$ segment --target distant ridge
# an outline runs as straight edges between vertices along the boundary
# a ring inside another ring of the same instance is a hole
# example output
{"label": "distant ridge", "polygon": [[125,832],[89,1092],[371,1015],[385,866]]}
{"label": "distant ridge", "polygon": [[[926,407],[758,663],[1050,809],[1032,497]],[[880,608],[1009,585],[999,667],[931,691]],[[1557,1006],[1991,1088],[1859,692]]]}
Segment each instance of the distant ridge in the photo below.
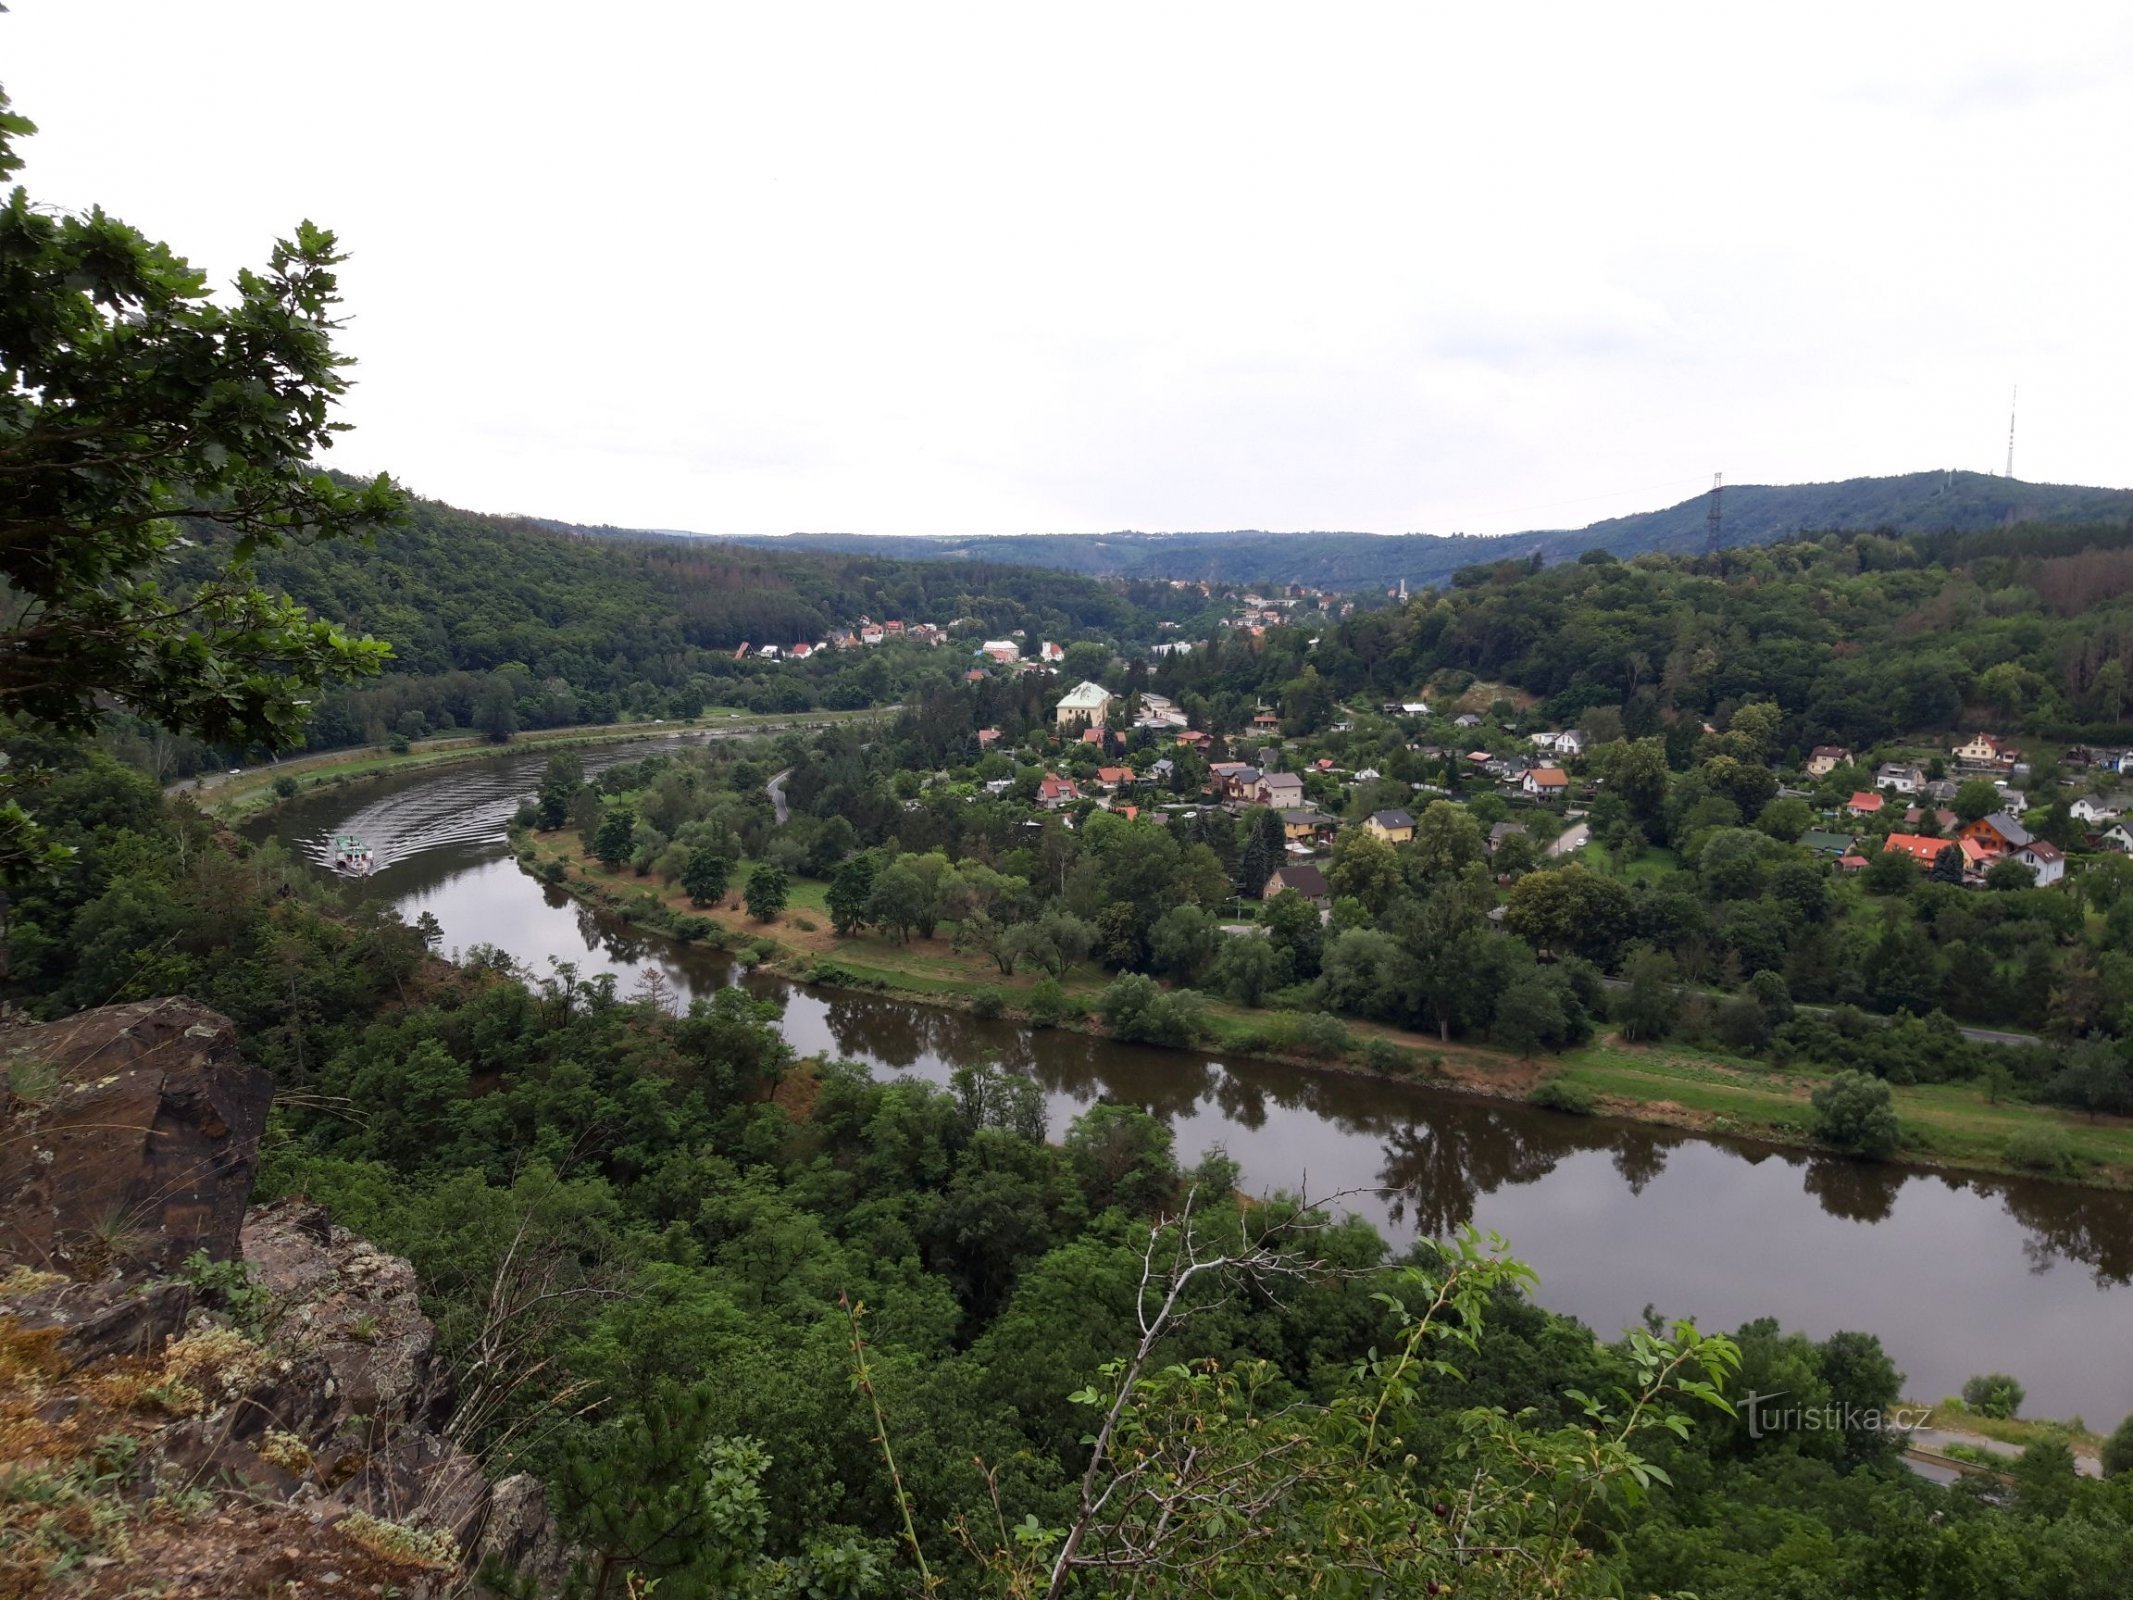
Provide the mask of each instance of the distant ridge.
{"label": "distant ridge", "polygon": [[[1706,537],[1706,497],[1700,494],[1669,508],[1599,521],[1581,528],[1488,536],[1335,532],[1276,533],[1245,529],[1225,532],[985,535],[961,538],[820,533],[741,537],[730,542],[915,559],[967,559],[1041,566],[1093,576],[1194,579],[1247,584],[1302,583],[1335,591],[1440,584],[1463,566],[1537,555],[1554,563],[1597,548],[1622,557],[1648,552],[1684,554],[1702,550]],[[1866,531],[1895,533],[1976,532],[2020,522],[2115,522],[2133,517],[2133,489],[2028,483],[1976,472],[1936,471],[1800,485],[1728,485],[1724,492],[1724,541],[1729,546],[1765,544],[1802,534]],[[572,528],[550,522],[559,529],[604,537],[671,537],[663,531]]]}

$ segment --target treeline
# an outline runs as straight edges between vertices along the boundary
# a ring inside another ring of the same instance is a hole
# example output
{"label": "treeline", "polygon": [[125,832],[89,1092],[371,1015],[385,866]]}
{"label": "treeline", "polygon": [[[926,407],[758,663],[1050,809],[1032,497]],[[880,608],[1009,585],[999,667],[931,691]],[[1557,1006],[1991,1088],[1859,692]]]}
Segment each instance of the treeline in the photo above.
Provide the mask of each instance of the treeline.
{"label": "treeline", "polygon": [[[713,703],[766,712],[861,708],[961,673],[978,638],[1008,633],[1056,640],[1154,641],[1161,621],[1195,618],[1208,602],[1160,583],[1100,582],[1047,570],[974,561],[930,563],[760,548],[688,539],[609,540],[574,536],[527,519],[489,517],[418,499],[405,525],[379,534],[368,546],[332,541],[270,552],[258,562],[261,579],[324,618],[389,642],[394,653],[384,678],[334,689],[321,698],[306,737],[315,749],[472,728],[487,732],[606,722],[626,716],[691,717]],[[841,651],[798,666],[733,659],[738,646],[818,641],[861,618],[967,623],[956,643],[932,650],[901,646]],[[228,532],[203,524],[178,576],[201,578],[227,554]],[[209,766],[215,754],[196,748],[165,759],[165,777]]]}

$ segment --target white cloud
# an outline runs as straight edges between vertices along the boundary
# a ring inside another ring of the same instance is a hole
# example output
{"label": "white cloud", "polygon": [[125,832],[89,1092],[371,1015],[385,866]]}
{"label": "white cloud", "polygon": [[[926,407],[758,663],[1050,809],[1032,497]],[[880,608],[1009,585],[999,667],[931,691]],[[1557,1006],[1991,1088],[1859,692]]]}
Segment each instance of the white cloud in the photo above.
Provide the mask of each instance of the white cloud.
{"label": "white cloud", "polygon": [[1720,467],[1737,483],[1996,463],[2009,384],[2023,384],[2023,476],[2125,483],[2128,220],[2121,163],[2133,140],[2133,24],[2114,6],[2060,9],[2047,30],[1986,6],[1792,7],[1781,15],[1692,9],[1144,6],[369,5],[20,1],[0,25],[7,88],[44,132],[29,144],[31,192],[48,203],[103,204],[227,277],[303,214],[341,232],[359,380],[344,457],[465,505],[714,531],[1295,527],[1493,531],[1583,521],[1687,496]]}

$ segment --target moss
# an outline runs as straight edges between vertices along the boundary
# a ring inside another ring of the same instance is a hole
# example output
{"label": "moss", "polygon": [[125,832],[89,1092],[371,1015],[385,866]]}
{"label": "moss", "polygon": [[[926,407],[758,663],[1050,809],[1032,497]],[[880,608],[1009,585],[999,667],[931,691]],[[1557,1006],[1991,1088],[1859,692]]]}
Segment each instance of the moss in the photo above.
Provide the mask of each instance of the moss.
{"label": "moss", "polygon": [[337,1524],[340,1531],[356,1543],[384,1559],[407,1564],[443,1568],[456,1567],[461,1559],[457,1543],[449,1533],[439,1530],[420,1530],[378,1518],[359,1510],[350,1513]]}

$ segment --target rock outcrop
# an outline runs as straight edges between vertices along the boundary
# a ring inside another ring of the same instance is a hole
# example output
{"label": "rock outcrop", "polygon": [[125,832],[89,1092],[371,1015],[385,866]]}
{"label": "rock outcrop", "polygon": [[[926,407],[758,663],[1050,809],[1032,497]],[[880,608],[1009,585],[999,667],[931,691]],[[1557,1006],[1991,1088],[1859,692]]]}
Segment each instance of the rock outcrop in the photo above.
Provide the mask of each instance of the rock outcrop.
{"label": "rock outcrop", "polygon": [[[102,1549],[74,1538],[50,1571],[36,1537],[16,1537],[0,1507],[0,1593],[128,1594],[150,1579],[200,1593],[397,1592],[412,1597],[465,1592],[470,1576],[491,1560],[547,1596],[560,1592],[569,1564],[537,1480],[523,1474],[492,1484],[476,1459],[451,1438],[452,1385],[409,1264],[334,1224],[322,1208],[298,1199],[245,1210],[271,1090],[266,1075],[242,1062],[228,1021],[185,999],[114,1007],[0,1036],[11,1084],[0,1110],[0,1456],[48,1480],[54,1494],[84,1496],[83,1527],[134,1526]],[[226,1270],[214,1286],[180,1269],[196,1254],[244,1263],[244,1290]]]}
{"label": "rock outcrop", "polygon": [[0,1039],[8,1086],[0,1111],[10,1135],[0,1146],[0,1257],[91,1279],[114,1269],[173,1269],[197,1249],[226,1259],[235,1249],[271,1096],[269,1075],[242,1061],[233,1027],[225,1018],[187,999],[165,999],[97,1009],[61,1022],[12,1030]]}

